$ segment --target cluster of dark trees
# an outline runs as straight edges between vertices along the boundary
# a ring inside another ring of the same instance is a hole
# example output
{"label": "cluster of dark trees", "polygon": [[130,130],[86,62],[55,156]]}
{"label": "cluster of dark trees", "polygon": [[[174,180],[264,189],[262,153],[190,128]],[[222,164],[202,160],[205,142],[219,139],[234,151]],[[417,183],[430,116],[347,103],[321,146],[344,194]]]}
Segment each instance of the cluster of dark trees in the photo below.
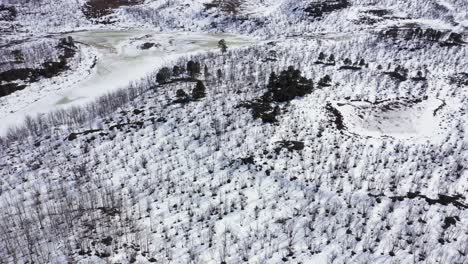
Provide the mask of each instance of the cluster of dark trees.
{"label": "cluster of dark trees", "polygon": [[186,103],[192,100],[198,100],[205,97],[206,95],[206,88],[204,84],[201,80],[197,80],[196,83],[195,87],[193,88],[191,92],[191,96],[190,96],[182,89],[178,89],[176,92],[176,97],[177,99],[173,102],[178,103]]}
{"label": "cluster of dark trees", "polygon": [[343,61],[343,66],[340,67],[340,69],[344,69],[359,70],[363,68],[361,67],[368,67],[368,65],[364,59],[359,59],[353,62],[351,59],[347,58]]}
{"label": "cluster of dark trees", "polygon": [[294,68],[294,66],[289,66],[287,70],[282,70],[278,76],[274,71],[270,74],[267,86],[267,90],[260,99],[252,102],[247,102],[240,105],[241,106],[252,110],[252,114],[254,118],[259,118],[266,123],[273,123],[277,122],[276,116],[280,114],[280,109],[278,105],[274,106],[273,103],[282,103],[291,101],[297,97],[301,97],[311,93],[314,90],[313,81],[302,76],[302,74],[300,70]]}
{"label": "cluster of dark trees", "polygon": [[[196,86],[192,89],[190,97],[183,89],[178,89],[176,92],[176,98],[175,103],[186,103],[192,100],[197,100],[206,97],[206,88],[203,81],[196,79],[197,76],[201,74],[201,66],[200,62],[196,62],[192,60],[187,62],[186,67],[177,65],[173,66],[172,71],[169,67],[164,67],[159,70],[156,76],[156,79],[159,84],[166,84],[170,82],[184,81],[187,82],[196,82]],[[205,75],[208,75],[208,69],[205,64]],[[188,76],[183,76],[185,74]],[[174,79],[171,78],[174,77]]]}
{"label": "cluster of dark trees", "polygon": [[406,40],[419,39],[437,42],[441,42],[442,45],[460,45],[464,43],[463,37],[460,33],[451,32],[449,33],[437,30],[431,28],[423,29],[419,27],[409,28],[403,28],[393,27],[383,33],[383,36],[396,39],[400,37]]}
{"label": "cluster of dark trees", "polygon": [[314,63],[317,64],[334,65],[336,64],[335,56],[332,54],[331,54],[328,56],[322,52],[320,52],[318,58],[318,60]]}
{"label": "cluster of dark trees", "polygon": [[[342,69],[347,69],[358,70],[362,68],[363,67],[368,67],[368,64],[364,59],[360,58],[353,62],[350,58],[345,58],[342,63],[344,64],[339,68]],[[332,66],[336,65],[337,61],[334,55],[332,54],[328,55],[324,54],[326,53],[320,52],[317,60],[314,64],[323,64],[327,65]]]}
{"label": "cluster of dark trees", "polygon": [[369,14],[375,16],[381,17],[389,15],[393,13],[389,10],[385,9],[371,9],[373,10],[368,10],[364,11],[364,13]]}
{"label": "cluster of dark trees", "polygon": [[[186,69],[184,66],[180,66],[176,65],[172,68],[172,70],[167,67],[164,67],[159,70],[156,76],[156,81],[160,84],[165,84],[169,82],[170,82],[172,77],[179,78],[177,81],[185,80],[188,81],[196,81],[196,77],[201,73],[201,66],[200,62],[196,62],[192,60],[191,60],[187,62]],[[189,78],[183,79],[181,78],[183,74],[184,74],[187,73],[188,77]]]}
{"label": "cluster of dark trees", "polygon": [[0,21],[14,21],[17,15],[17,11],[15,7],[13,6],[7,6],[2,4],[1,6],[0,4]]}
{"label": "cluster of dark trees", "polygon": [[170,69],[166,67],[162,67],[158,72],[156,76],[156,79],[159,84],[163,84],[168,82],[171,78],[172,77],[172,73]]}

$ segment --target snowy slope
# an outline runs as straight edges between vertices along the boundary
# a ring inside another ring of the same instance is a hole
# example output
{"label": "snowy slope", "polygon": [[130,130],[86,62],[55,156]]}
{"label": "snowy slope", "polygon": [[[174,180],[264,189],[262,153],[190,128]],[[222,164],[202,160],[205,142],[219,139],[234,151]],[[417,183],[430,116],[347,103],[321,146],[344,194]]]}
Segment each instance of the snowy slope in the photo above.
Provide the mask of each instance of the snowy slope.
{"label": "snowy slope", "polygon": [[[29,47],[31,41],[40,41],[46,33],[80,29],[87,31],[72,33],[80,42],[70,70],[58,76],[40,81],[1,99],[3,109],[13,109],[22,105],[34,107],[33,99],[42,96],[56,104],[48,89],[61,91],[72,99],[82,96],[95,98],[86,102],[63,100],[63,107],[26,120],[24,125],[9,129],[5,137],[0,138],[0,263],[417,263],[468,263],[468,94],[467,1],[442,1],[352,0],[347,7],[324,13],[317,17],[305,11],[313,1],[274,0],[242,1],[237,14],[228,14],[216,8],[205,9],[206,1],[146,1],[142,4],[118,8],[109,17],[114,24],[95,24],[79,12],[84,1],[42,1],[20,2],[9,0],[9,4],[20,5],[18,19],[23,33],[7,36],[8,49]],[[101,56],[109,62],[110,79],[101,85],[93,78],[99,71],[89,73],[94,56]],[[93,92],[75,91],[68,80],[90,79]],[[126,37],[109,39],[94,33],[96,28],[106,29],[111,36],[120,28]],[[139,58],[134,64],[119,64],[115,54]],[[165,83],[160,82],[162,66],[177,74]],[[190,68],[189,60],[200,63],[200,73],[180,72],[182,68]],[[220,36],[225,36],[229,50],[225,53],[215,49]],[[146,51],[136,48],[148,42],[161,44]],[[147,67],[144,74],[135,76],[136,67]],[[235,33],[246,37],[219,35],[214,32]],[[248,45],[239,40],[263,39]],[[102,96],[94,89],[102,89],[111,92]],[[200,81],[207,88],[200,97]],[[143,35],[131,33],[145,28]],[[33,61],[41,62],[44,58],[38,55]],[[69,15],[69,22],[59,25]],[[27,41],[16,44],[13,39]]]}
{"label": "snowy slope", "polygon": [[366,26],[353,23],[367,10],[387,10],[391,12],[382,22],[390,22],[401,18],[431,21],[434,25],[445,24],[459,31],[464,31],[468,17],[467,9],[468,5],[465,1],[447,1],[433,0],[424,2],[388,0],[378,2],[365,0],[350,0],[348,8],[337,10],[326,14],[319,19],[313,19],[304,10],[314,1],[307,1],[285,0],[241,1],[238,14],[228,14],[216,9],[206,9],[204,5],[213,2],[208,0],[170,0],[149,0],[141,4],[129,6],[123,6],[117,9],[110,16],[112,24],[94,24],[85,17],[82,10],[86,4],[86,0],[72,1],[58,1],[43,0],[20,3],[15,0],[8,0],[6,4],[17,7],[18,15],[15,22],[20,24],[19,32],[61,32],[78,29],[102,27],[132,27],[136,26],[167,31],[178,30],[205,31],[254,32],[259,35],[281,35],[289,31],[295,32],[340,31],[352,31]]}

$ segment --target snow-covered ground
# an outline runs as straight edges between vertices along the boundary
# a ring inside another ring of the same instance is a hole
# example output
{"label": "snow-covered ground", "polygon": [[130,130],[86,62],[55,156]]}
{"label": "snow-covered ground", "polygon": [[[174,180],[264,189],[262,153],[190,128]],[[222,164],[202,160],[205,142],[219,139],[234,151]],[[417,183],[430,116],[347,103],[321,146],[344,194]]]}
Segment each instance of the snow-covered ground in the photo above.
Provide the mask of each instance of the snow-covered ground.
{"label": "snow-covered ground", "polygon": [[[27,115],[34,116],[41,113],[46,113],[56,109],[90,102],[102,95],[128,86],[133,81],[137,81],[162,66],[179,57],[202,52],[218,50],[217,44],[220,39],[225,39],[229,47],[233,48],[254,43],[254,39],[237,35],[197,33],[184,32],[164,34],[146,30],[136,30],[114,31],[96,30],[98,31],[85,31],[61,35],[56,37],[72,36],[79,44],[79,57],[66,74],[49,79],[45,79],[30,85],[24,90],[17,92],[12,95],[0,98],[0,135],[4,135],[11,126],[21,124]],[[140,48],[143,43],[155,43],[155,47],[145,50]]]}
{"label": "snow-covered ground", "polygon": [[[206,0],[147,0],[144,4],[120,8],[111,15],[114,25],[93,24],[77,11],[85,1],[63,1],[40,0],[22,3],[18,19],[23,31],[7,39],[62,37],[48,32],[87,29],[70,34],[78,41],[80,51],[71,63],[72,70],[1,99],[1,125],[20,122],[25,115],[57,109],[72,109],[32,119],[0,140],[0,263],[256,263],[291,263],[468,264],[468,49],[466,43],[447,45],[436,39],[457,31],[466,41],[467,1],[447,0],[410,1],[390,0],[350,0],[348,7],[324,13],[320,18],[309,17],[304,10],[311,0],[278,0],[240,1],[239,13],[227,13],[215,7],[205,10]],[[187,66],[189,60],[198,61],[203,69],[196,82],[185,72],[180,79],[161,85],[154,80],[159,67]],[[391,27],[430,29],[429,33],[389,36],[382,34]],[[307,87],[308,92],[289,100],[270,100],[271,93],[288,98],[297,87]],[[215,45],[220,38],[227,39],[228,53],[220,53]],[[258,119],[258,112],[272,114],[276,121]],[[144,43],[156,43],[149,51],[139,49]],[[213,35],[209,32],[232,32],[236,35]],[[206,33],[174,33],[183,30]],[[120,88],[119,93],[99,97]]]}
{"label": "snow-covered ground", "polygon": [[392,100],[373,105],[367,102],[337,102],[334,104],[343,116],[345,125],[348,131],[362,136],[381,137],[389,136],[395,138],[419,140],[437,140],[441,134],[441,130],[445,130],[449,128],[451,124],[444,124],[442,120],[441,115],[451,114],[443,107],[447,107],[446,102],[433,98],[416,102],[404,99],[398,100]]}

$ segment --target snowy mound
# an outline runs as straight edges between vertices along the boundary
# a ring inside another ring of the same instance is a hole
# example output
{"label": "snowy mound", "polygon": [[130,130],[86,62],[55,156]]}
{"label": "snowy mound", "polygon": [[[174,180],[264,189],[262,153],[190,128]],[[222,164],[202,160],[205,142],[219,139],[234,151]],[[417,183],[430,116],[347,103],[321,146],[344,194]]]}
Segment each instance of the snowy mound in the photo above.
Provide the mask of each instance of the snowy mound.
{"label": "snowy mound", "polygon": [[373,103],[360,101],[342,102],[335,103],[335,107],[341,114],[343,119],[343,123],[349,132],[365,136],[378,137],[409,138],[421,138],[434,137],[440,134],[442,127],[438,112],[445,105],[443,101],[435,99],[417,100],[402,99],[396,100],[389,100]]}

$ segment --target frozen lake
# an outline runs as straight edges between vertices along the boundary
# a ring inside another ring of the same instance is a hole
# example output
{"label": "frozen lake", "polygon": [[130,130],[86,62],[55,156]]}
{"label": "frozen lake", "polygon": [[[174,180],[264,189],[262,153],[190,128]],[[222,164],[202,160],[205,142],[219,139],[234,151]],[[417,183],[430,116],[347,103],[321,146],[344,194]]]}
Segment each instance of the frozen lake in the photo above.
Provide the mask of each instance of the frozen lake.
{"label": "frozen lake", "polygon": [[[71,73],[35,83],[23,90],[6,97],[0,98],[0,134],[4,135],[9,127],[22,122],[27,115],[33,116],[37,114],[44,113],[56,109],[89,102],[97,97],[117,89],[125,87],[132,81],[138,80],[160,67],[181,56],[193,53],[204,52],[217,49],[217,44],[220,39],[225,39],[229,47],[237,47],[255,43],[251,38],[235,35],[179,32],[175,33],[157,33],[150,31],[135,30],[115,31],[104,30],[102,31],[88,31],[76,32],[60,36],[70,36],[79,43],[82,51],[81,55],[86,63],[81,63],[78,69],[73,69]],[[149,49],[142,49],[141,45],[148,43],[155,46]],[[91,70],[91,65],[95,62],[94,66]]]}
{"label": "frozen lake", "polygon": [[[217,48],[217,44],[220,39],[225,39],[228,43],[230,47],[241,46],[251,42],[247,39],[239,36],[229,35],[198,34],[190,33],[156,34],[145,31],[94,31],[92,32],[81,32],[70,34],[76,41],[89,45],[97,49],[100,53],[100,57],[97,62],[95,72],[86,80],[76,85],[75,89],[71,89],[61,92],[62,97],[66,102],[77,101],[81,101],[86,98],[92,98],[113,90],[124,87],[130,82],[141,78],[173,59],[185,54],[212,50]],[[139,48],[146,43],[150,43],[157,46],[146,50]]]}

